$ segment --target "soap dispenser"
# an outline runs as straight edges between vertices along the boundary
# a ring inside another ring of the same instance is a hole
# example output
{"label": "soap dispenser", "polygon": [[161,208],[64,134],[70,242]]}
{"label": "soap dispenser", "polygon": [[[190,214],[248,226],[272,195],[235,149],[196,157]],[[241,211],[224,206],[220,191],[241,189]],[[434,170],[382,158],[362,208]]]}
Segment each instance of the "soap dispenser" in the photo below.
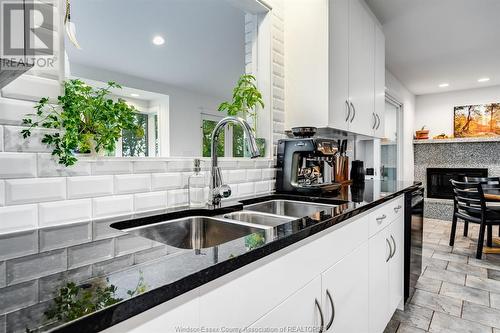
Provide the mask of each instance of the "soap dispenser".
{"label": "soap dispenser", "polygon": [[205,174],[201,170],[200,163],[200,159],[194,159],[194,167],[193,169],[194,173],[188,178],[189,198],[189,203],[190,207],[202,207],[206,205],[207,199],[206,195],[207,193],[206,186],[207,188],[206,182],[206,178]]}

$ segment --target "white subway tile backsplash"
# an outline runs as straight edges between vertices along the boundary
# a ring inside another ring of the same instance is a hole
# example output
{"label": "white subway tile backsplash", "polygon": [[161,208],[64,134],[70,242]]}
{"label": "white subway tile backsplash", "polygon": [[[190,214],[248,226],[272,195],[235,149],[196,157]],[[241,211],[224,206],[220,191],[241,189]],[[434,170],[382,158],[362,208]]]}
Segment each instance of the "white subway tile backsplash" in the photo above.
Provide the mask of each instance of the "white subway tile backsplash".
{"label": "white subway tile backsplash", "polygon": [[66,199],[66,178],[46,178],[24,179],[5,180],[5,197],[6,205],[15,205],[20,204],[62,200]]}
{"label": "white subway tile backsplash", "polygon": [[89,162],[79,160],[76,164],[68,167],[58,163],[58,159],[50,154],[39,153],[37,158],[38,172],[38,177],[46,177],[69,176],[89,176],[91,173],[91,163]]}
{"label": "white subway tile backsplash", "polygon": [[260,169],[269,168],[271,165],[271,160],[267,159],[257,159],[255,162],[255,164],[256,168]]}
{"label": "white subway tile backsplash", "polygon": [[152,174],[152,191],[161,190],[174,189],[178,189],[183,187],[183,180],[179,173],[162,173],[158,174]]}
{"label": "white subway tile backsplash", "polygon": [[84,177],[71,177],[67,178],[68,197],[69,199],[84,198],[96,197],[109,195],[113,195],[113,176],[88,176]]}
{"label": "white subway tile backsplash", "polygon": [[188,190],[186,189],[180,189],[178,190],[174,190],[168,191],[167,198],[168,205],[169,207],[173,207],[180,206],[188,204]]}
{"label": "white subway tile backsplash", "polygon": [[258,181],[260,182],[255,182],[255,191],[256,193],[260,193],[269,192],[270,188],[270,181]]}
{"label": "white subway tile backsplash", "polygon": [[243,196],[253,194],[255,191],[255,186],[253,182],[251,183],[242,183],[238,184],[238,196]]}
{"label": "white subway tile backsplash", "polygon": [[248,160],[242,160],[238,161],[238,169],[251,169],[255,168],[255,164],[254,160],[250,159],[246,159]]}
{"label": "white subway tile backsplash", "polygon": [[72,247],[68,248],[68,268],[72,268],[84,266],[93,263],[109,259],[113,257],[114,253],[114,243],[113,239],[108,239],[100,241],[79,245]]}
{"label": "white subway tile backsplash", "polygon": [[0,126],[0,152],[2,152],[4,148],[3,139],[4,135],[3,134],[3,126]]}
{"label": "white subway tile backsplash", "polygon": [[9,152],[49,152],[51,151],[50,147],[43,143],[41,141],[44,135],[48,133],[53,133],[56,131],[45,129],[33,129],[31,137],[24,139],[21,134],[21,131],[27,127],[19,126],[4,126],[4,151]]}
{"label": "white subway tile backsplash", "polygon": [[0,180],[0,206],[4,206],[5,204],[5,182],[2,180]]}
{"label": "white subway tile backsplash", "polygon": [[166,172],[167,170],[167,162],[163,161],[136,161],[134,162],[133,163],[133,172],[136,173],[157,173]]}
{"label": "white subway tile backsplash", "polygon": [[275,177],[276,170],[274,169],[263,169],[262,172],[262,178],[263,180],[267,180],[274,179]]}
{"label": "white subway tile backsplash", "polygon": [[250,169],[246,171],[246,180],[249,181],[254,181],[261,180],[262,176],[262,170],[260,169]]}
{"label": "white subway tile backsplash", "polygon": [[3,152],[5,153],[0,153],[0,178],[20,178],[37,177],[37,158],[36,154],[26,153],[7,153]]}
{"label": "white subway tile backsplash", "polygon": [[101,161],[97,161],[92,163],[92,174],[95,175],[123,174],[132,173],[133,170],[132,165],[133,165],[131,161],[110,161],[103,160]]}
{"label": "white subway tile backsplash", "polygon": [[230,170],[228,173],[228,177],[226,178],[227,182],[231,183],[235,183],[244,182],[246,179],[246,170]]}
{"label": "white subway tile backsplash", "polygon": [[43,203],[39,204],[39,227],[67,224],[77,222],[87,221],[91,219],[92,215],[91,203],[91,199],[82,199],[78,200],[71,200]]}
{"label": "white subway tile backsplash", "polygon": [[22,121],[26,114],[33,113],[35,103],[13,99],[3,98],[0,97],[0,124],[11,125],[21,125]]}
{"label": "white subway tile backsplash", "polygon": [[151,190],[151,174],[135,174],[133,175],[120,175],[114,176],[115,180],[115,194],[122,194],[133,193],[146,192]]}
{"label": "white subway tile backsplash", "polygon": [[167,208],[167,192],[162,191],[160,192],[154,192],[138,194],[134,194],[134,209],[136,212],[140,212],[159,209],[163,209]]}
{"label": "white subway tile backsplash", "polygon": [[115,196],[96,198],[92,199],[93,217],[98,218],[116,216],[129,214],[133,212],[133,195],[122,195],[120,196]]}
{"label": "white subway tile backsplash", "polygon": [[168,161],[167,167],[168,171],[188,171],[193,169],[194,165],[194,161],[190,159],[185,159],[187,160],[180,160]]}
{"label": "white subway tile backsplash", "polygon": [[22,205],[6,207],[0,207],[0,234],[10,232],[26,230],[36,228],[38,224],[37,217],[37,207],[36,203],[31,205]]}

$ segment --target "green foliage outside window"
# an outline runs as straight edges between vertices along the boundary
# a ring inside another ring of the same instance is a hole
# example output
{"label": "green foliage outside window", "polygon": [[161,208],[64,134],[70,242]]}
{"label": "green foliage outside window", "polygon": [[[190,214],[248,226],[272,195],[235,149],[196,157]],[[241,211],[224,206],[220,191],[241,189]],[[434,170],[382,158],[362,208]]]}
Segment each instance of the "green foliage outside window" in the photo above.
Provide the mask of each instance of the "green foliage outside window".
{"label": "green foliage outside window", "polygon": [[138,136],[135,131],[132,131],[125,128],[122,132],[122,156],[127,157],[142,157],[149,156],[148,135],[148,114],[136,114],[135,117],[136,117],[135,124],[143,131],[144,135]]}
{"label": "green foliage outside window", "polygon": [[[203,138],[202,155],[204,157],[211,157],[211,136],[214,129],[217,124],[217,121],[207,120],[202,120],[202,134]],[[221,132],[219,139],[217,150],[217,156],[222,157],[224,156],[224,152],[225,134]]]}

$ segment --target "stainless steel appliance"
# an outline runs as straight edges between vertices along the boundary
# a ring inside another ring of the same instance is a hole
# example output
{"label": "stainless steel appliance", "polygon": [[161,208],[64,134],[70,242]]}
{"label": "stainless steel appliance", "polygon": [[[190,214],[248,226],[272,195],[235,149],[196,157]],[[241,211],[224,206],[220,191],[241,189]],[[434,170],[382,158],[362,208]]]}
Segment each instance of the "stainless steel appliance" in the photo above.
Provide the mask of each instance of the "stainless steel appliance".
{"label": "stainless steel appliance", "polygon": [[335,157],[339,149],[337,141],[332,139],[313,137],[307,137],[307,135],[313,135],[314,131],[309,128],[305,132],[295,128],[293,130],[295,138],[283,139],[278,141],[277,160],[277,174],[276,191],[282,193],[293,193],[310,194],[336,191],[341,185],[334,182],[334,169]]}
{"label": "stainless steel appliance", "polygon": [[404,242],[405,246],[404,257],[404,297],[405,303],[413,294],[416,283],[422,271],[422,257],[423,229],[424,219],[423,215],[424,211],[424,187],[419,187],[413,191],[405,194],[405,223]]}

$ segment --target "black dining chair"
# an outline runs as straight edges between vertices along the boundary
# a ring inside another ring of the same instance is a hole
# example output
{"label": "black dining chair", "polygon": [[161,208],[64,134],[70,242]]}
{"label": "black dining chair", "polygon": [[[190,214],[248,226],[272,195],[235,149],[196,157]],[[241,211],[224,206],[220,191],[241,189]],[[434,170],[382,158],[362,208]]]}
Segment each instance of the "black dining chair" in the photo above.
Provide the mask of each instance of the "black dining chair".
{"label": "black dining chair", "polygon": [[[500,177],[473,177],[465,176],[464,179],[465,182],[473,183],[477,183],[477,184],[481,183],[496,184],[500,184]],[[464,220],[464,237],[468,237],[468,222]],[[498,234],[500,238],[500,226],[498,229]]]}
{"label": "black dining chair", "polygon": [[457,221],[459,219],[467,222],[480,224],[480,230],[478,240],[478,245],[476,257],[481,260],[484,239],[484,235],[486,228],[488,229],[487,246],[492,247],[492,225],[500,225],[500,221],[496,221],[490,218],[489,213],[484,216],[484,224],[483,221],[483,211],[481,201],[481,195],[478,188],[479,184],[475,183],[462,182],[454,180],[451,180],[454,196],[454,209],[450,239],[449,245],[453,247],[456,233]]}

